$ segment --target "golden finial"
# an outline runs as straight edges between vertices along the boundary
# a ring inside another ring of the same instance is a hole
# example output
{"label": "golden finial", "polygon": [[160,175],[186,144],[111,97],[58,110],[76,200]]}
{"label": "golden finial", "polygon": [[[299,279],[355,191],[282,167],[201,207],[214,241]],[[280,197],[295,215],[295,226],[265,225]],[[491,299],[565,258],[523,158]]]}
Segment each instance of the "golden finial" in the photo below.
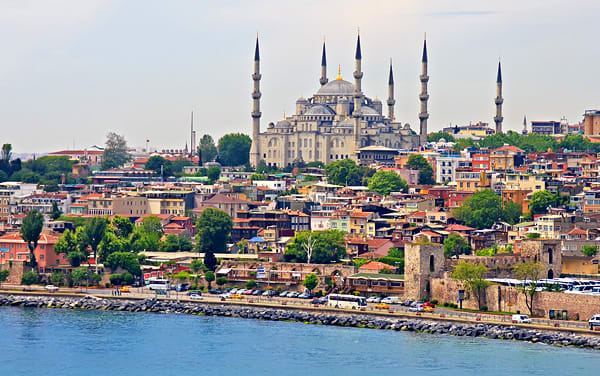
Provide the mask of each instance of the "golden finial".
{"label": "golden finial", "polygon": [[326,37],[324,34],[323,39],[323,43],[327,42],[326,41]]}
{"label": "golden finial", "polygon": [[360,37],[360,28],[359,26],[357,32]]}
{"label": "golden finial", "polygon": [[283,113],[283,120],[286,120],[286,115],[284,110]]}
{"label": "golden finial", "polygon": [[426,40],[426,32],[424,32],[424,40]]}
{"label": "golden finial", "polygon": [[342,64],[338,65],[338,77],[337,75],[336,80],[342,80],[341,73],[341,65]]}

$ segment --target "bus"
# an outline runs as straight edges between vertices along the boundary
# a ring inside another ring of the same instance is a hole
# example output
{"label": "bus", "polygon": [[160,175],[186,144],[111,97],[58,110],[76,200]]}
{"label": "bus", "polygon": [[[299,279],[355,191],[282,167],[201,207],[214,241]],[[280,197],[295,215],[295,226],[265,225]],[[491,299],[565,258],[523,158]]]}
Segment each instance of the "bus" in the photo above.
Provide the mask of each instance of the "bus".
{"label": "bus", "polygon": [[367,305],[366,298],[357,296],[350,295],[334,294],[329,294],[327,297],[327,305],[330,307],[348,309],[358,309],[361,307],[366,307]]}
{"label": "bus", "polygon": [[146,281],[147,288],[151,290],[168,290],[170,289],[170,285],[168,280],[166,279],[149,278]]}

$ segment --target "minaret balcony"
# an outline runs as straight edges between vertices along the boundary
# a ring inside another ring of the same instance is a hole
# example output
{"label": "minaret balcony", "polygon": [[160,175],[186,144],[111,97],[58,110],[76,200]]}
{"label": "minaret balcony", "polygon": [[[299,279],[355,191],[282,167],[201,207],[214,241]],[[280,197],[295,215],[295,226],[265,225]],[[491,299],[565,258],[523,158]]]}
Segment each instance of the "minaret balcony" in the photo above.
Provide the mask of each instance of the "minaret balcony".
{"label": "minaret balcony", "polygon": [[496,97],[495,99],[495,103],[496,105],[500,105],[503,104],[503,98],[501,97]]}
{"label": "minaret balcony", "polygon": [[419,119],[424,120],[429,118],[429,114],[426,112],[422,112],[420,113],[419,114]]}
{"label": "minaret balcony", "polygon": [[396,102],[394,99],[388,99],[387,101],[387,105],[390,106],[394,106]]}
{"label": "minaret balcony", "polygon": [[503,121],[503,117],[501,116],[497,116],[495,117],[494,118],[494,122],[501,122]]}
{"label": "minaret balcony", "polygon": [[261,97],[261,92],[257,91],[253,91],[255,92],[252,92],[252,98],[256,100],[256,99],[260,99]]}
{"label": "minaret balcony", "polygon": [[357,71],[353,72],[353,77],[356,79],[362,79],[363,75],[363,72],[360,72]]}
{"label": "minaret balcony", "polygon": [[260,118],[262,114],[260,111],[253,111],[251,114],[252,118]]}
{"label": "minaret balcony", "polygon": [[425,94],[421,94],[419,95],[419,99],[422,101],[427,101],[429,98],[429,96],[426,92]]}
{"label": "minaret balcony", "polygon": [[423,83],[425,83],[429,81],[429,76],[425,74],[424,75],[420,75],[420,81]]}
{"label": "minaret balcony", "polygon": [[263,76],[259,73],[255,73],[253,74],[252,75],[252,79],[255,81],[257,81],[261,79],[262,77]]}

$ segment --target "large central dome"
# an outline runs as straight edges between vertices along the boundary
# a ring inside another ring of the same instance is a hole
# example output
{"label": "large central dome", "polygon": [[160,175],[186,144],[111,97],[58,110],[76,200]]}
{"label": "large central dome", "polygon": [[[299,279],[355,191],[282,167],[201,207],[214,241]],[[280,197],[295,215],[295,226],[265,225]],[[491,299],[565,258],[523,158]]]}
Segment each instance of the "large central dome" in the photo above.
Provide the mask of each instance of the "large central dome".
{"label": "large central dome", "polygon": [[345,80],[337,79],[328,83],[324,85],[318,90],[317,95],[350,95],[354,93],[355,89],[353,84]]}

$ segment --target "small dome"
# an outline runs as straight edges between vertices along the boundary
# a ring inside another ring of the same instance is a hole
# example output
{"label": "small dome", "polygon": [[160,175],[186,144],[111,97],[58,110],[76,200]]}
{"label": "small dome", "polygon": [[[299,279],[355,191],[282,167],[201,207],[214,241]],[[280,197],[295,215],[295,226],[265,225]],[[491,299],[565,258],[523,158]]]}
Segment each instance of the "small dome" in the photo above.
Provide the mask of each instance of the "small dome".
{"label": "small dome", "polygon": [[403,129],[409,130],[410,129],[410,125],[409,123],[405,123],[405,126],[404,124]]}
{"label": "small dome", "polygon": [[321,105],[316,105],[311,107],[302,115],[333,115],[333,111],[328,108],[327,106]]}
{"label": "small dome", "polygon": [[331,81],[325,85],[324,85],[318,90],[317,95],[349,95],[354,93],[355,89],[354,85],[347,81],[341,79],[337,80]]}
{"label": "small dome", "polygon": [[278,121],[275,126],[275,128],[284,128],[289,127],[291,126],[290,122],[286,120],[281,120],[283,121]]}
{"label": "small dome", "polygon": [[307,103],[307,100],[302,96],[295,102],[298,103]]}
{"label": "small dome", "polygon": [[446,143],[446,139],[445,138],[441,138],[437,141],[441,143]]}

